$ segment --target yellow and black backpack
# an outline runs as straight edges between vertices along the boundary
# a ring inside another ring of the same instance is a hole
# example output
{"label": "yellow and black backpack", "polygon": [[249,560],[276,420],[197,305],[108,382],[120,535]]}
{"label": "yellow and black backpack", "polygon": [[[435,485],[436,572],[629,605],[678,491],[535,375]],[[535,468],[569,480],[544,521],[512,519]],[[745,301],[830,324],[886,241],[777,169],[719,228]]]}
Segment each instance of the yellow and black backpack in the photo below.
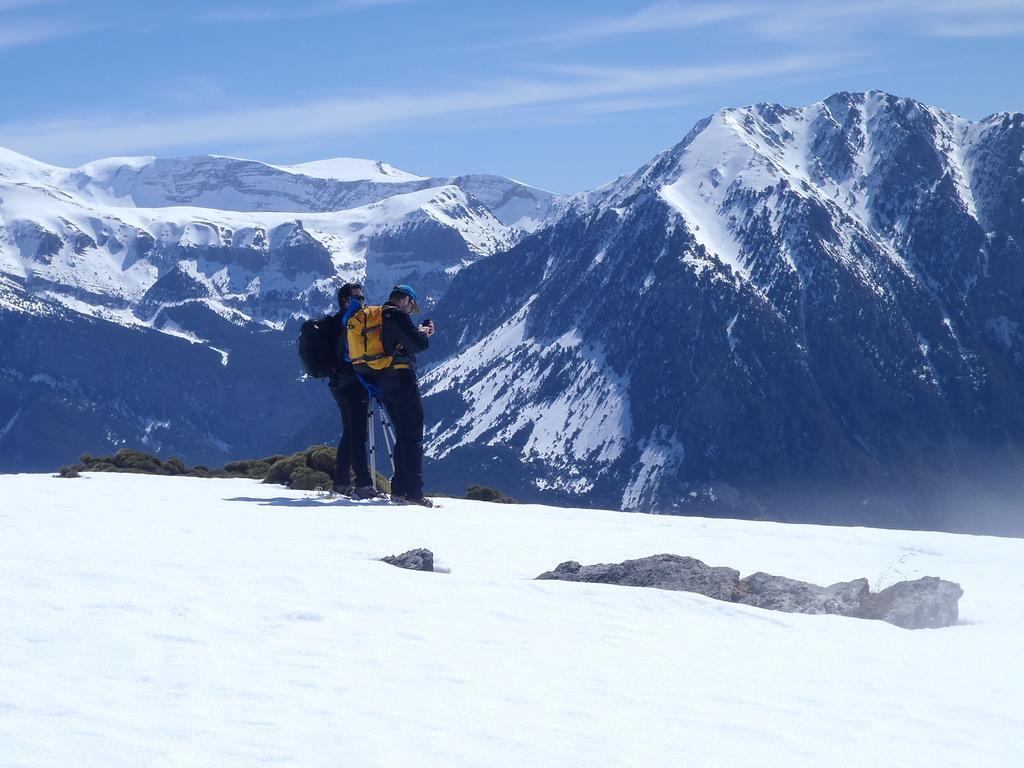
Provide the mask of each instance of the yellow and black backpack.
{"label": "yellow and black backpack", "polygon": [[393,363],[393,356],[385,352],[383,345],[382,328],[382,306],[365,306],[357,310],[347,321],[347,341],[349,358],[356,371],[362,373],[374,373],[391,367]]}

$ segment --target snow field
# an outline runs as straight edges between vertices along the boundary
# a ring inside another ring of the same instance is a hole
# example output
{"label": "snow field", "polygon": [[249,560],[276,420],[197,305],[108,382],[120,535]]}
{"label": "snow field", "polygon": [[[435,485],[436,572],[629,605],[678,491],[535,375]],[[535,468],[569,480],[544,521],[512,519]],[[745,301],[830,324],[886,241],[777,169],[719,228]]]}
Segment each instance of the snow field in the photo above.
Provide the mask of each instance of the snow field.
{"label": "snow field", "polygon": [[[0,476],[0,762],[3,768],[55,766],[459,766],[644,765],[733,766],[1012,766],[1024,751],[1022,708],[1024,606],[1015,594],[1024,541],[982,537],[668,517],[446,500],[438,510],[324,499],[250,481],[93,474],[72,482],[38,475]],[[684,554],[749,573],[762,570],[825,584],[866,575],[874,585],[928,574],[958,581],[964,589],[960,627],[910,632],[882,623],[828,616],[789,615],[668,591],[531,580],[562,561],[613,562],[661,552]],[[374,560],[419,546],[429,547],[450,573],[411,573]]]}

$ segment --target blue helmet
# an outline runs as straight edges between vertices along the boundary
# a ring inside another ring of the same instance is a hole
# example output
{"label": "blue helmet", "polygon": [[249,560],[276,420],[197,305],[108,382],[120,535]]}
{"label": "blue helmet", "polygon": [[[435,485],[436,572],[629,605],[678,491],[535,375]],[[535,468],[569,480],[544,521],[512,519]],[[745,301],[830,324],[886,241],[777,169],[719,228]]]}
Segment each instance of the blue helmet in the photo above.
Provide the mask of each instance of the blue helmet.
{"label": "blue helmet", "polygon": [[391,295],[400,294],[407,296],[413,301],[413,312],[419,312],[418,296],[415,290],[408,284],[399,284],[392,287]]}

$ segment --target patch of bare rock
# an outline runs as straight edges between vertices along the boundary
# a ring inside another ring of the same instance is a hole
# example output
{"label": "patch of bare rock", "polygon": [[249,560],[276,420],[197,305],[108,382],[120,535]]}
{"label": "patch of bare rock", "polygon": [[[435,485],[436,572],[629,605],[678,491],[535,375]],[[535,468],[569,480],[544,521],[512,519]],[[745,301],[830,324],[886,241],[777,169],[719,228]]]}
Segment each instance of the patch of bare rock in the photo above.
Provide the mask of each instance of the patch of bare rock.
{"label": "patch of bare rock", "polygon": [[906,629],[937,628],[955,625],[958,620],[958,601],[964,592],[958,584],[933,577],[900,582],[878,592],[871,592],[867,579],[862,578],[825,587],[785,577],[759,572],[741,579],[738,570],[726,567],[712,567],[694,558],[670,554],[662,554],[613,564],[582,565],[570,560],[537,577],[542,580],[561,580],[646,587],[698,593],[714,599],[792,613],[831,614],[884,621]]}
{"label": "patch of bare rock", "polygon": [[424,548],[417,548],[398,555],[393,555],[380,558],[381,561],[404,569],[432,572],[434,571],[434,555],[431,550]]}

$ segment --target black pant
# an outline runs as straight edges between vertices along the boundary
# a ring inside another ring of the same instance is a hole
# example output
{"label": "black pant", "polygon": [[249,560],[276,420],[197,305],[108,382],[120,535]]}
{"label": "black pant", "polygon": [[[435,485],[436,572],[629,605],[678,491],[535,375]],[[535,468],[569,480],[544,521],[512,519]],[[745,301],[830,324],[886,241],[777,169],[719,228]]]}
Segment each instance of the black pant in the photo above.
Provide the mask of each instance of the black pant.
{"label": "black pant", "polygon": [[337,485],[349,485],[350,471],[354,473],[356,487],[374,485],[369,470],[367,454],[368,393],[361,383],[356,381],[338,386],[332,381],[330,388],[339,408],[342,424],[342,434],[338,445],[334,481]]}
{"label": "black pant", "polygon": [[386,409],[395,430],[396,443],[394,455],[395,473],[392,479],[392,495],[416,498],[423,497],[423,482],[422,471],[424,416],[415,370],[403,369],[389,372],[374,379],[380,388],[379,399]]}

